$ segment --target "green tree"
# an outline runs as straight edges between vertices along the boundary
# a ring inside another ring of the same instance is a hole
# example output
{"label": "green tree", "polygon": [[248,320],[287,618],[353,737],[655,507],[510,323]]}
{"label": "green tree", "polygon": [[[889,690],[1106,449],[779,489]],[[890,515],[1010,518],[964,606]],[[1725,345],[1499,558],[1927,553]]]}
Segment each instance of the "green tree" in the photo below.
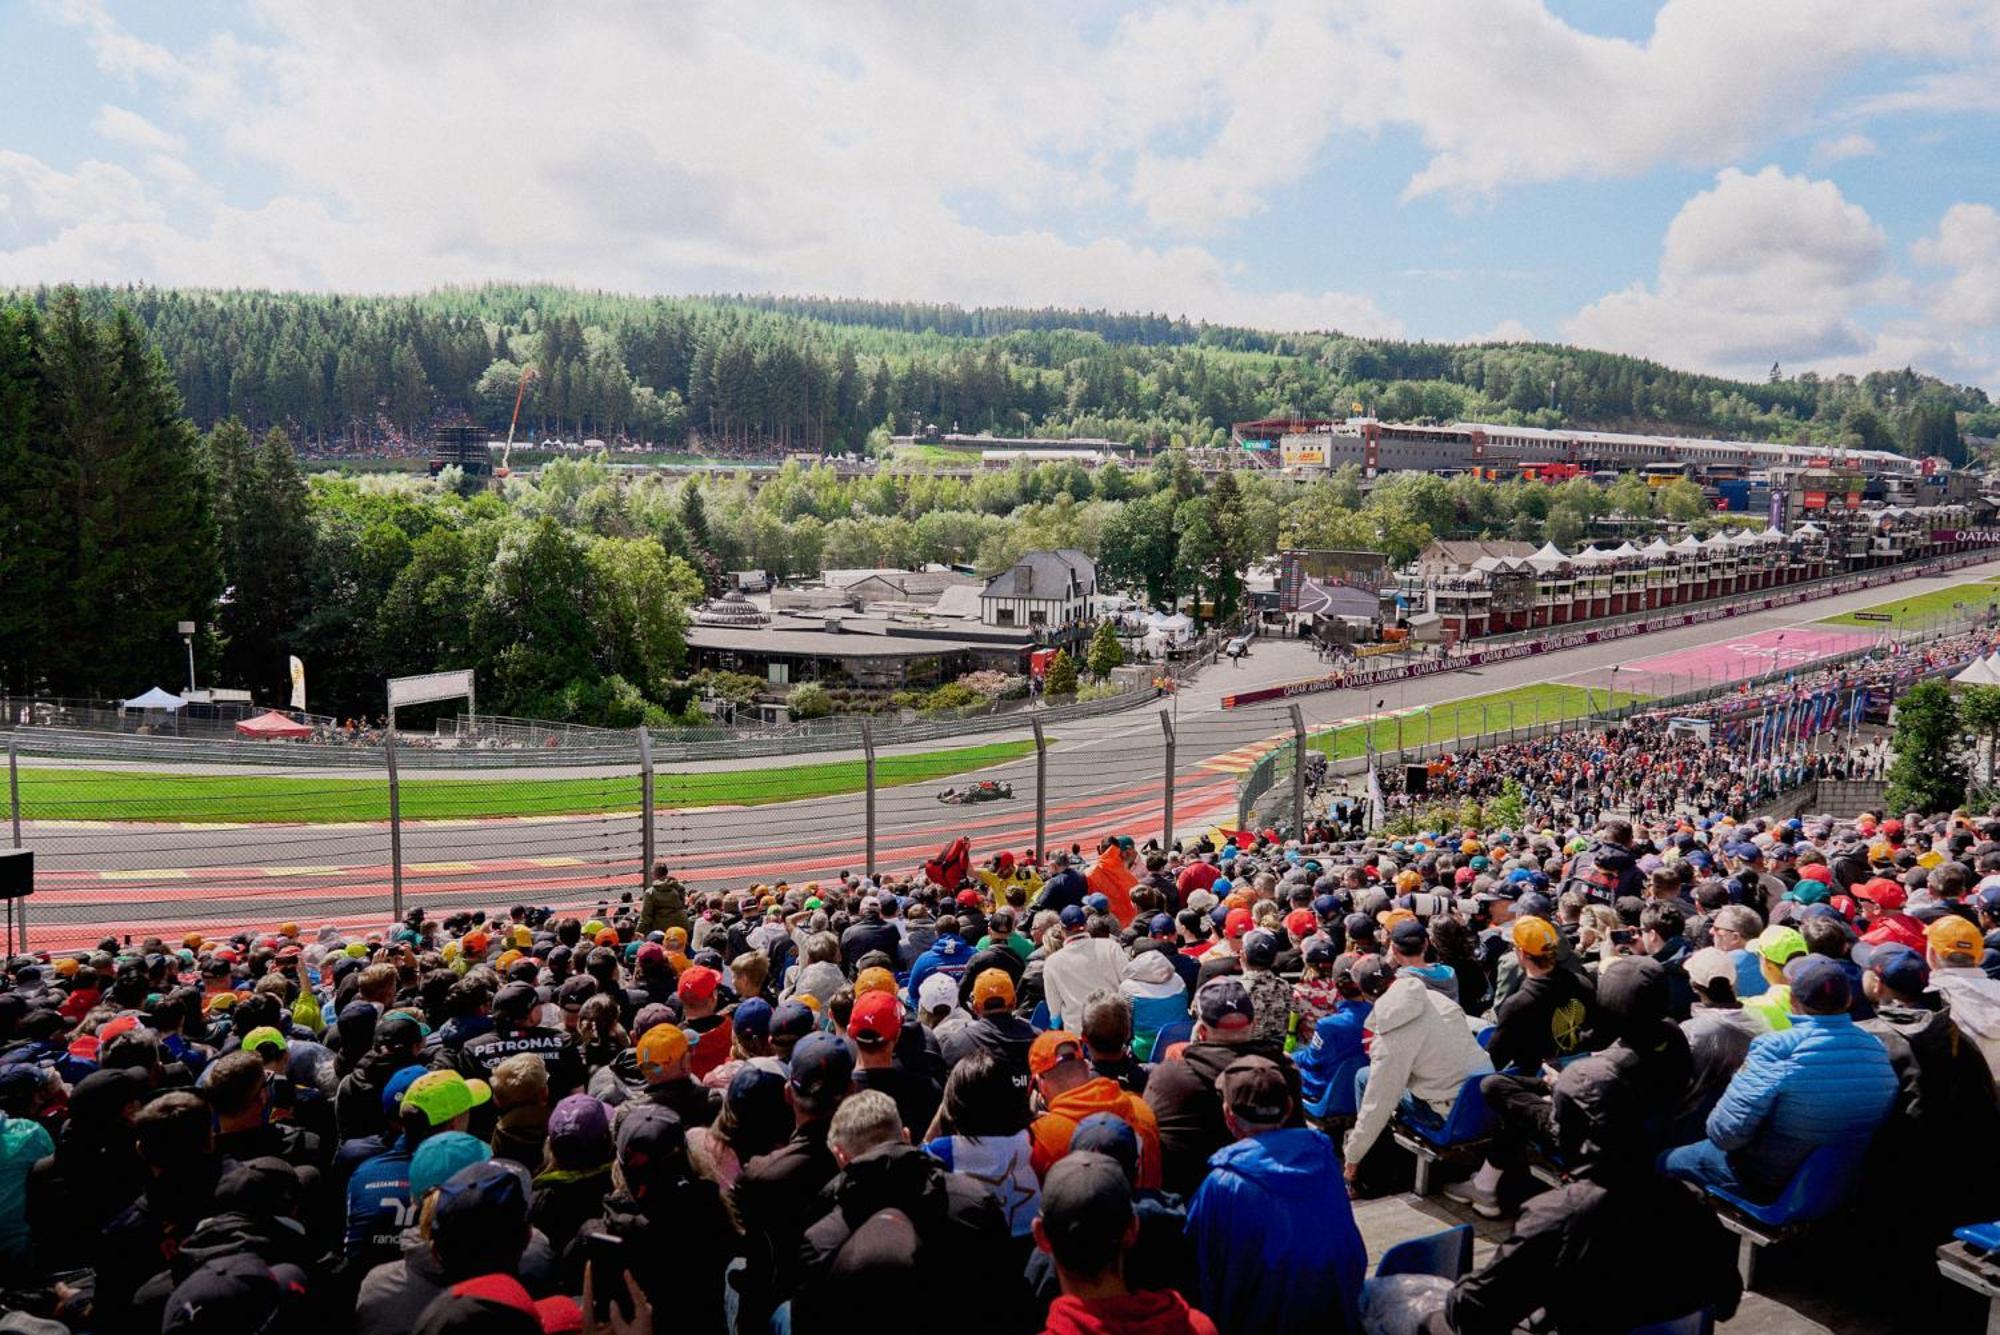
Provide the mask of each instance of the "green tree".
{"label": "green tree", "polygon": [[221,648],[221,677],[225,685],[246,687],[267,701],[288,698],[288,654],[297,647],[293,635],[305,613],[313,540],[307,488],[288,435],[274,426],[253,450],[243,425],[233,418],[217,428],[207,443],[224,577],[229,590],[215,617]]}
{"label": "green tree", "polygon": [[1066,651],[1058,650],[1045,666],[1044,689],[1047,696],[1054,697],[1074,696],[1078,689],[1078,672],[1074,661]]}
{"label": "green tree", "polygon": [[832,712],[832,701],[825,687],[816,682],[807,682],[794,686],[786,697],[787,708],[793,718],[807,720],[825,717]]}
{"label": "green tree", "polygon": [[701,579],[687,562],[667,555],[656,542],[641,538],[606,538],[592,543],[587,553],[592,589],[590,615],[598,660],[606,673],[623,677],[650,698],[662,699],[668,681],[685,659],[688,610],[704,594]]}
{"label": "green tree", "polygon": [[483,596],[474,613],[473,643],[482,660],[490,666],[494,712],[546,718],[567,718],[570,709],[562,694],[572,683],[590,684],[597,675],[593,660],[596,646],[590,618],[592,570],[577,539],[546,516],[534,525],[506,534],[487,574]]}
{"label": "green tree", "polygon": [[1117,637],[1115,627],[1111,621],[1105,620],[1099,623],[1094,633],[1087,652],[1086,664],[1094,680],[1103,681],[1124,662],[1124,651]]}
{"label": "green tree", "polygon": [[1971,685],[1961,688],[1958,697],[1960,718],[1966,731],[1984,742],[1986,757],[1981,776],[1981,785],[1990,790],[1994,783],[1996,764],[2000,764],[2000,687]]}
{"label": "green tree", "polygon": [[1887,802],[1892,809],[1930,814],[1948,812],[1964,801],[1968,777],[1964,741],[1964,726],[1950,686],[1936,679],[1915,685],[1897,701],[1893,743],[1895,758],[1888,772]]}

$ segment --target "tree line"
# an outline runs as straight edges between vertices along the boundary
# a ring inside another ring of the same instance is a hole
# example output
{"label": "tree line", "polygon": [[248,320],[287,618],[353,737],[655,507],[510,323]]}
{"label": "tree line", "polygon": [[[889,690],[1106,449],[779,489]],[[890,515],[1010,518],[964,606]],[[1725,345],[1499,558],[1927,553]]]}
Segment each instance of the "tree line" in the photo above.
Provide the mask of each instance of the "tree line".
{"label": "tree line", "polygon": [[[548,286],[495,285],[397,297],[142,288],[84,290],[84,309],[101,319],[122,308],[153,338],[195,424],[206,430],[233,416],[256,432],[278,425],[309,446],[357,448],[418,437],[439,420],[472,420],[499,434],[507,428],[523,367],[536,368],[522,408],[530,434],[742,449],[861,451],[878,427],[1108,438],[1147,448],[1220,443],[1233,422],[1273,416],[1347,416],[1355,406],[1387,420],[1484,420],[1527,425],[1629,428],[1878,447],[1961,458],[1960,431],[1994,435],[2000,415],[1983,392],[1904,369],[1855,377],[1782,374],[1755,383],[1684,372],[1632,357],[1549,344],[1464,345],[1256,331],[1151,315],[766,297],[645,298]],[[37,290],[25,299],[45,310],[57,295]]]}

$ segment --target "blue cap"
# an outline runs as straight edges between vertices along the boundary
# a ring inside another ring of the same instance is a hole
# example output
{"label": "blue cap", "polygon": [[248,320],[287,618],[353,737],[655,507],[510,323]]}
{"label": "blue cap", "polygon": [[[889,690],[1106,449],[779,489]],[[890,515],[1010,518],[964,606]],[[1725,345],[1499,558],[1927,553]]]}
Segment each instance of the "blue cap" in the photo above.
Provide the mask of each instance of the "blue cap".
{"label": "blue cap", "polygon": [[1148,925],[1149,935],[1156,936],[1171,936],[1175,934],[1175,923],[1173,918],[1166,914],[1157,914],[1151,918]]}
{"label": "blue cap", "polygon": [[1520,897],[1516,905],[1516,912],[1522,915],[1553,920],[1554,906],[1547,896],[1537,892],[1529,892]]}
{"label": "blue cap", "polygon": [[817,1017],[812,1009],[803,1002],[794,999],[784,1001],[776,1009],[767,1027],[771,1036],[803,1037],[817,1029]]}
{"label": "blue cap", "polygon": [[1084,907],[1093,912],[1101,913],[1110,911],[1110,902],[1107,896],[1100,893],[1094,893],[1086,896],[1082,902]]}
{"label": "blue cap", "polygon": [[1324,919],[1332,916],[1340,911],[1340,902],[1337,896],[1330,894],[1323,894],[1316,897],[1312,903],[1312,909],[1316,916]]}
{"label": "blue cap", "polygon": [[1139,1165],[1140,1147],[1136,1131],[1129,1123],[1112,1113],[1093,1113],[1077,1123],[1071,1137],[1069,1148],[1071,1152],[1092,1152],[1104,1154],[1116,1161],[1130,1179],[1136,1177]]}
{"label": "blue cap", "polygon": [[1068,905],[1061,910],[1059,916],[1062,926],[1068,929],[1080,928],[1086,925],[1088,915],[1080,905]]}
{"label": "blue cap", "polygon": [[383,1107],[386,1113],[393,1115],[399,1110],[404,1095],[417,1079],[428,1073],[429,1068],[421,1064],[414,1064],[394,1072],[384,1087],[382,1098]]}
{"label": "blue cap", "polygon": [[1232,889],[1232,884],[1227,878],[1219,877],[1212,883],[1211,892],[1220,897],[1226,896]]}
{"label": "blue cap", "polygon": [[768,1001],[754,996],[741,1002],[735,1009],[732,1020],[733,1031],[761,1039],[769,1039],[774,1012]]}
{"label": "blue cap", "polygon": [[1852,1005],[1852,988],[1846,973],[1838,961],[1826,956],[1809,954],[1796,957],[1785,966],[1784,975],[1794,998],[1809,1012],[1827,1014],[1845,1012]]}
{"label": "blue cap", "polygon": [[413,1154],[410,1164],[410,1198],[413,1203],[420,1202],[429,1191],[440,1186],[464,1168],[490,1159],[493,1153],[487,1144],[464,1132],[445,1132],[425,1140]]}
{"label": "blue cap", "polygon": [[1230,909],[1223,905],[1218,905],[1209,912],[1210,923],[1219,931],[1225,927]]}
{"label": "blue cap", "polygon": [[1893,943],[1872,944],[1864,942],[1853,947],[1851,955],[1855,964],[1877,975],[1887,987],[1901,995],[1915,997],[1924,992],[1929,983],[1929,971],[1924,957],[1910,947]]}
{"label": "blue cap", "polygon": [[790,1084],[795,1093],[808,1096],[844,1095],[853,1077],[854,1053],[845,1040],[831,1033],[817,1032],[802,1037],[794,1047],[789,1069]]}

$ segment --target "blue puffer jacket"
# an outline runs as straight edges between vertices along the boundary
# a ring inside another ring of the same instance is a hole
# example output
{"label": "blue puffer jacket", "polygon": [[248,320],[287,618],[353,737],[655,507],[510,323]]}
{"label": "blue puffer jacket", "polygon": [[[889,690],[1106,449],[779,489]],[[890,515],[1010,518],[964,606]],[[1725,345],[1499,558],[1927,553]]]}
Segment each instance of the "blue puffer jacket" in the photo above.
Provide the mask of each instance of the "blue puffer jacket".
{"label": "blue puffer jacket", "polygon": [[1365,1027],[1372,1008],[1367,1001],[1343,1000],[1334,1012],[1318,1021],[1307,1045],[1294,1053],[1294,1062],[1300,1074],[1302,1093],[1306,1102],[1315,1104],[1326,1095],[1329,1081],[1343,1064],[1363,1054]]}
{"label": "blue puffer jacket", "polygon": [[1302,1127],[1271,1132],[1234,1142],[1209,1157],[1210,1171],[1190,1205],[1186,1235],[1195,1248],[1202,1309],[1223,1335],[1330,1335],[1358,1330],[1357,1303],[1367,1258],[1331,1141],[1318,1131]]}
{"label": "blue puffer jacket", "polygon": [[1848,1015],[1793,1014],[1791,1029],[1754,1038],[1744,1061],[1706,1121],[1708,1138],[1727,1153],[1740,1178],[1754,1189],[1781,1190],[1814,1148],[1823,1144],[1870,1136],[1887,1117],[1897,1096],[1898,1083],[1885,1048],[1874,1035],[1856,1026]]}

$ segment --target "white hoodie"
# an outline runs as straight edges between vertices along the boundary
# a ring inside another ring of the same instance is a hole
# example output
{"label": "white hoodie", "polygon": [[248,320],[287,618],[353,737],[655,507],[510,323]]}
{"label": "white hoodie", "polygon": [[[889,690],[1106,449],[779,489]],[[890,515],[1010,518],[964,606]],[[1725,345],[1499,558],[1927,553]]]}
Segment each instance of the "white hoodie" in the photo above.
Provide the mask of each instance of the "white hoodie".
{"label": "white hoodie", "polygon": [[1097,991],[1119,993],[1126,955],[1116,940],[1083,935],[1070,938],[1046,960],[1043,977],[1044,993],[1052,1020],[1059,1027],[1074,1031],[1081,1031],[1085,1002]]}
{"label": "white hoodie", "polygon": [[2000,1080],[2000,980],[1990,979],[1980,967],[1939,967],[1931,972],[1931,985],[1949,1004],[1951,1018],[1968,1038],[1972,1039],[1983,1055],[1996,1080]]}
{"label": "white hoodie", "polygon": [[1365,1026],[1373,1036],[1370,1048],[1369,1078],[1354,1127],[1345,1141],[1345,1161],[1355,1164],[1371,1149],[1406,1091],[1432,1107],[1441,1118],[1448,1115],[1465,1081],[1474,1075],[1492,1073],[1492,1062],[1479,1044],[1460,1006],[1411,973],[1397,978],[1375,1004]]}

